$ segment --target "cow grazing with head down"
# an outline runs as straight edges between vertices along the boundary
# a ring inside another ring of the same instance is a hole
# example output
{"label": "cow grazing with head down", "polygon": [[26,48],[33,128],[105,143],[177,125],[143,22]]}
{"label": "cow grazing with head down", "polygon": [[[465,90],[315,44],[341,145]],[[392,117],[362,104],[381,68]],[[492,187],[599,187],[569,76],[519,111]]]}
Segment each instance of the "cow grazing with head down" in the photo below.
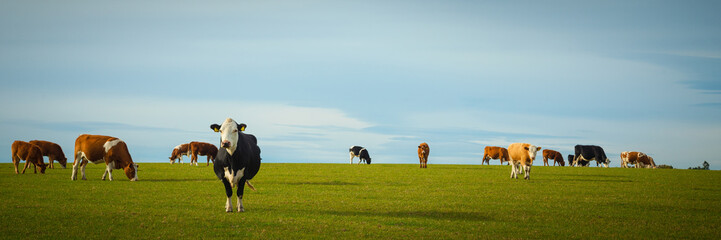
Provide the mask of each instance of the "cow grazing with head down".
{"label": "cow grazing with head down", "polygon": [[350,160],[350,164],[354,163],[353,162],[354,157],[358,157],[359,159],[358,165],[359,163],[366,162],[367,164],[371,164],[371,159],[370,157],[367,149],[363,147],[359,146],[352,146],[349,148]]}
{"label": "cow grazing with head down", "polygon": [[79,166],[82,174],[82,180],[86,180],[85,168],[89,161],[98,164],[105,161],[106,169],[102,177],[104,181],[108,175],[110,181],[113,180],[112,169],[123,169],[126,175],[130,181],[138,181],[137,172],[138,165],[134,163],[129,152],[125,142],[118,138],[108,136],[83,134],[78,137],[75,142],[73,170],[72,171],[71,179],[76,180]]}
{"label": "cow grazing with head down", "polygon": [[29,142],[29,143],[37,145],[43,152],[43,156],[47,156],[49,161],[48,165],[51,169],[54,168],[54,161],[58,161],[62,168],[66,168],[67,159],[61,147],[57,144],[52,142],[39,140],[34,140]]}
{"label": "cow grazing with head down", "polygon": [[215,174],[225,186],[227,199],[226,204],[226,212],[232,212],[232,202],[231,198],[234,186],[238,186],[237,193],[237,208],[238,212],[243,212],[244,208],[242,200],[245,185],[247,184],[251,189],[255,188],[247,181],[252,179],[258,172],[261,164],[260,149],[257,144],[257,140],[255,136],[243,133],[246,127],[246,124],[237,124],[232,118],[227,118],[221,125],[213,124],[209,127],[216,132],[221,132],[220,147],[215,158],[214,169]]}
{"label": "cow grazing with head down", "polygon": [[508,146],[508,150],[510,159],[510,163],[512,167],[511,178],[517,178],[517,176],[520,172],[522,167],[524,173],[524,179],[530,179],[530,171],[532,164],[535,159],[537,151],[542,149],[541,148],[527,143],[514,143]]}
{"label": "cow grazing with head down", "polygon": [[558,162],[560,166],[565,166],[565,163],[561,153],[554,150],[546,149],[542,151],[544,166],[549,166],[548,161],[548,159],[553,159],[554,161],[554,167]]}
{"label": "cow grazing with head down", "polygon": [[644,168],[642,167],[651,168],[656,168],[653,158],[644,153],[640,152],[631,151],[621,152],[621,166],[624,168],[628,168],[628,164],[634,164],[634,168]]}
{"label": "cow grazing with head down", "polygon": [[582,161],[587,161],[589,162],[593,160],[604,165],[607,168],[610,163],[610,161],[607,157],[604,150],[601,147],[593,145],[575,145],[575,155],[574,162],[573,166],[577,166]]}
{"label": "cow grazing with head down", "polygon": [[189,146],[191,157],[191,167],[194,162],[197,167],[198,165],[198,155],[203,155],[207,156],[207,161],[206,166],[208,166],[210,162],[214,160],[217,154],[218,150],[216,146],[212,144],[203,142],[189,142]]}
{"label": "cow grazing with head down", "polygon": [[36,174],[38,167],[40,170],[41,174],[44,174],[47,166],[43,161],[43,154],[41,149],[36,145],[27,142],[21,141],[14,141],[11,147],[11,156],[15,169],[15,173],[18,174],[18,166],[21,160],[25,160],[26,162],[22,171],[23,175],[30,164],[34,165],[33,169]]}
{"label": "cow grazing with head down", "polygon": [[482,160],[482,165],[484,162],[488,165],[490,165],[490,159],[499,159],[501,164],[505,161],[510,163],[509,158],[508,150],[506,148],[494,146],[486,146],[484,149],[484,154]]}
{"label": "cow grazing with head down", "polygon": [[424,142],[425,143],[421,143],[418,147],[418,153],[420,164],[420,168],[427,168],[427,163],[430,149],[428,144]]}
{"label": "cow grazing with head down", "polygon": [[174,164],[176,159],[177,159],[180,164],[182,164],[182,157],[183,155],[187,156],[191,155],[189,153],[189,145],[191,145],[187,143],[185,144],[181,144],[177,146],[172,150],[171,155],[169,158],[170,160],[170,164]]}

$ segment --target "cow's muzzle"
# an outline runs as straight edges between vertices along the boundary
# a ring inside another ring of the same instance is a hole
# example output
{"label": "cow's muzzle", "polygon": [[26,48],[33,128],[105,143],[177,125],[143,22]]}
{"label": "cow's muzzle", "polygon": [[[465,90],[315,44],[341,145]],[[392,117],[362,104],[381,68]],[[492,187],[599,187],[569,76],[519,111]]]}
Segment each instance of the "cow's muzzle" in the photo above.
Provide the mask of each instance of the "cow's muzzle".
{"label": "cow's muzzle", "polygon": [[222,141],[221,143],[221,147],[225,148],[229,148],[230,146],[230,142],[226,140],[227,141]]}

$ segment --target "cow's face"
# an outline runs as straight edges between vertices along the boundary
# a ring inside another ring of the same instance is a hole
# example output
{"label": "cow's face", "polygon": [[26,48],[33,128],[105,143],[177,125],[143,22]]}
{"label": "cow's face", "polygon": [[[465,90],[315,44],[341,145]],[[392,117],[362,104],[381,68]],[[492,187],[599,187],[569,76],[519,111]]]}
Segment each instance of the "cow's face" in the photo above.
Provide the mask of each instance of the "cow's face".
{"label": "cow's face", "polygon": [[40,170],[41,173],[44,174],[46,169],[48,165],[41,162],[41,163],[38,164],[38,166]]}
{"label": "cow's face", "polygon": [[237,143],[239,138],[239,131],[244,130],[245,124],[240,125],[230,118],[227,118],[222,125],[213,124],[211,127],[214,131],[219,131],[221,134],[221,147],[225,149],[231,155],[234,153],[237,147]]}
{"label": "cow's face", "polygon": [[137,172],[138,165],[134,163],[133,163],[123,169],[126,175],[130,181],[138,181]]}
{"label": "cow's face", "polygon": [[61,159],[58,159],[58,161],[64,170],[66,168],[67,160],[68,159],[64,156],[63,155]]}
{"label": "cow's face", "polygon": [[536,155],[537,151],[541,150],[541,147],[539,147],[532,145],[530,145],[527,147],[524,148],[528,151],[529,159],[530,157],[531,161],[535,160]]}

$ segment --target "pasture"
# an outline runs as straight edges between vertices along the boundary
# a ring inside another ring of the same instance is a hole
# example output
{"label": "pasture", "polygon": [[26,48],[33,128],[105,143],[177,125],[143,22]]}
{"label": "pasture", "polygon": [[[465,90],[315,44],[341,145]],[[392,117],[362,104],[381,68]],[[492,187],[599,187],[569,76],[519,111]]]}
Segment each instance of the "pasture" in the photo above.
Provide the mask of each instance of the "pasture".
{"label": "pasture", "polygon": [[120,169],[114,172],[115,182],[101,181],[104,165],[89,164],[86,172],[88,181],[70,181],[71,162],[67,169],[48,169],[45,175],[28,173],[15,175],[11,164],[0,164],[0,237],[10,239],[102,238],[119,239],[235,238],[240,237],[282,239],[297,238],[451,239],[508,238],[636,239],[717,238],[721,235],[721,172],[688,170],[550,167],[532,166],[531,180],[510,179],[510,166],[450,165],[429,165],[427,169],[420,169],[418,165],[386,164],[359,165],[339,164],[263,164],[253,183],[258,191],[246,188],[244,213],[224,213],[225,196],[223,187],[213,174],[212,167],[156,163],[139,163],[139,182],[129,182]]}

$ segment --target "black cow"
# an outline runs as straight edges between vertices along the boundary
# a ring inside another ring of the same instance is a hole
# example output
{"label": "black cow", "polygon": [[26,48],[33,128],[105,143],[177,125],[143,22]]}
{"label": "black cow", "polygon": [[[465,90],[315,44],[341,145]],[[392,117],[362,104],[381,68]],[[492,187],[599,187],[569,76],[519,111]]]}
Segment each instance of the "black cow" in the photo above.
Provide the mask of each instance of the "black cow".
{"label": "black cow", "polygon": [[601,147],[593,145],[575,145],[575,153],[574,166],[578,165],[582,161],[589,161],[594,160],[598,163],[604,164],[606,168],[610,162],[607,157],[604,151]]}
{"label": "black cow", "polygon": [[242,202],[244,188],[247,183],[251,190],[255,188],[247,181],[252,179],[258,172],[261,164],[260,149],[257,144],[257,140],[255,136],[243,133],[246,126],[245,124],[238,124],[229,117],[222,125],[213,124],[209,127],[216,132],[221,132],[221,147],[218,151],[215,159],[214,168],[215,175],[224,183],[227,198],[226,207],[226,212],[232,212],[232,202],[231,198],[233,190],[232,188],[237,185],[237,208],[238,212],[243,212],[244,208]]}
{"label": "black cow", "polygon": [[359,164],[364,161],[368,164],[371,164],[371,159],[369,155],[367,150],[363,147],[359,146],[353,146],[349,148],[350,160],[350,164],[354,163],[353,162],[354,157],[358,157],[360,159],[358,163]]}
{"label": "black cow", "polygon": [[[585,160],[578,160],[578,164],[579,166],[583,166],[585,167],[589,166],[590,162]],[[568,162],[569,166],[573,166],[574,159],[574,155],[570,155],[569,153],[568,158]]]}

